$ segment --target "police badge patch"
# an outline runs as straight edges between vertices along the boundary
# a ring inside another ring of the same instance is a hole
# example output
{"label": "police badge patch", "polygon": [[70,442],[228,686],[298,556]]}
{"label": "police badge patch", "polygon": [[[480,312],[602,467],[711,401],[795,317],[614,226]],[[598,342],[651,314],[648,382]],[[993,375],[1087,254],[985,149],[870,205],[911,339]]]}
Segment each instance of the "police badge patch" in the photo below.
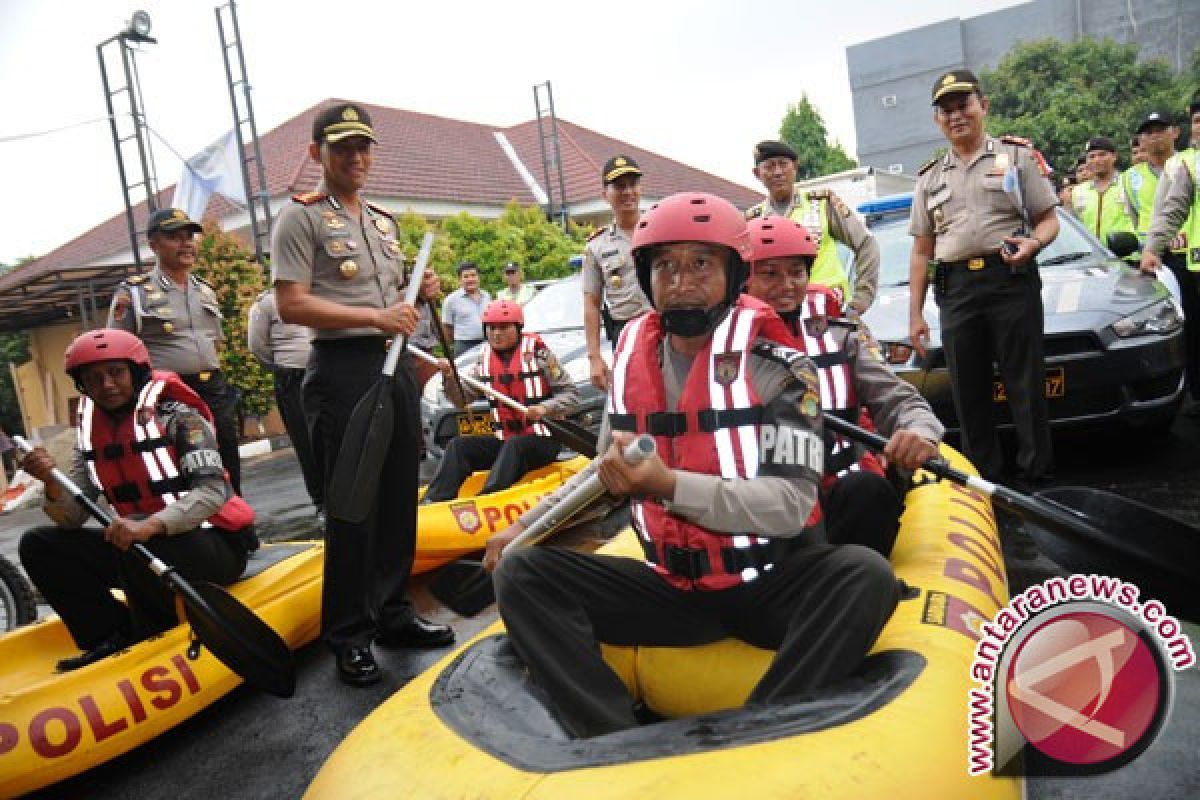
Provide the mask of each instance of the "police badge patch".
{"label": "police badge patch", "polygon": [[742,355],[741,351],[732,351],[714,355],[713,375],[718,384],[728,387],[739,377]]}
{"label": "police badge patch", "polygon": [[461,531],[467,534],[476,534],[482,527],[482,522],[474,501],[451,504],[449,508],[454,516],[455,520]]}
{"label": "police badge patch", "polygon": [[820,338],[827,332],[829,323],[828,317],[824,315],[819,315],[806,318],[803,322],[808,336],[814,338]]}

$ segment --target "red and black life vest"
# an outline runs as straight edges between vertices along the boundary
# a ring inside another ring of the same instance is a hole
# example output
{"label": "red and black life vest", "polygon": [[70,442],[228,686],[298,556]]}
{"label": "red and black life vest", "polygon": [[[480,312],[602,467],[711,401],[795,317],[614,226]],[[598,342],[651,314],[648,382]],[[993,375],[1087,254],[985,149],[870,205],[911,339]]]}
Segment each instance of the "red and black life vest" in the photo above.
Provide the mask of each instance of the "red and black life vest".
{"label": "red and black life vest", "polygon": [[[506,361],[485,342],[481,356],[481,380],[521,404],[528,407],[549,399],[551,392],[537,355],[547,347],[536,333],[522,333],[516,347],[509,353]],[[495,427],[495,435],[501,439],[524,435],[550,436],[549,430],[540,422],[531,425],[520,413],[494,399],[489,398]]]}
{"label": "red and black life vest", "polygon": [[[708,345],[695,358],[675,410],[669,412],[659,358],[663,335],[660,315],[653,310],[633,320],[623,330],[614,353],[613,382],[607,408],[611,429],[655,435],[659,455],[668,467],[732,479],[756,477],[759,466],[760,427],[764,411],[747,370],[751,349],[757,339],[767,339],[790,348],[793,339],[780,319],[759,301],[744,294],[714,333]],[[723,590],[755,579],[781,558],[790,542],[779,538],[713,532],[671,513],[659,499],[645,497],[631,500],[632,518],[648,562],[666,580],[678,589]],[[821,515],[816,506],[806,526],[815,525]]]}
{"label": "red and black life vest", "polygon": [[[96,409],[90,398],[84,396],[79,403],[78,443],[91,478],[120,517],[146,516],[156,513],[186,494],[189,489],[179,472],[176,448],[165,436],[165,427],[157,412],[159,402],[174,401],[196,409],[211,425],[213,415],[201,398],[174,373],[155,371],[139,392],[134,410],[117,416]],[[205,524],[230,532],[239,532],[255,521],[254,511],[241,497],[229,491],[230,498]]]}
{"label": "red and black life vest", "polygon": [[[844,338],[834,334],[840,326],[829,321],[842,316],[835,293],[823,286],[810,285],[806,291],[805,303],[800,317],[793,322],[793,330],[797,343],[817,366],[823,412],[873,430],[874,426],[869,413],[862,405],[855,390],[853,372],[844,347]],[[840,478],[849,472],[863,470],[884,476],[885,471],[875,454],[854,442],[826,429],[825,475],[822,480],[822,488],[827,490]]]}

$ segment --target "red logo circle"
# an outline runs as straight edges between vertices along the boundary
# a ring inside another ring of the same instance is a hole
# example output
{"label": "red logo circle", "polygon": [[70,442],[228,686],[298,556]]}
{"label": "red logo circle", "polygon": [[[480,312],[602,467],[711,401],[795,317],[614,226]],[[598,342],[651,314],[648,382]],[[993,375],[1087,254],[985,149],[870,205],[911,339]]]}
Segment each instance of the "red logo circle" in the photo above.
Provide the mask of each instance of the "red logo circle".
{"label": "red logo circle", "polygon": [[1103,613],[1079,611],[1062,614],[1034,629],[1021,643],[1009,666],[1005,689],[1011,717],[1027,742],[1049,757],[1068,764],[1095,765],[1118,758],[1140,744],[1147,734],[1154,735],[1164,694],[1161,666],[1149,644],[1135,631],[1121,621]]}

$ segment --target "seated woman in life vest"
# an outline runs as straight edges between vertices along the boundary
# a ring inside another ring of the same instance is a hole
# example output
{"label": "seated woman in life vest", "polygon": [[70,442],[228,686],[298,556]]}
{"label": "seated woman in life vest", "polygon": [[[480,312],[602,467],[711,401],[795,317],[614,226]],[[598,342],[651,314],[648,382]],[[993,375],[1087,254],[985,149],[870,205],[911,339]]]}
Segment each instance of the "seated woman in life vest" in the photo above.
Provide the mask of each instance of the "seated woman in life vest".
{"label": "seated woman in life vest", "polygon": [[[944,429],[925,399],[908,383],[897,377],[872,351],[874,344],[860,321],[840,319],[835,298],[827,288],[808,284],[809,270],[817,251],[805,227],[786,219],[774,217],[749,222],[752,252],[746,293],[769,304],[789,326],[800,349],[812,358],[818,369],[822,410],[858,424],[864,407],[867,418],[890,440],[884,456],[901,468],[912,470],[936,454]],[[866,545],[887,556],[897,536],[903,499],[884,474],[883,463],[864,447],[826,430],[824,472],[819,493],[828,537],[833,544],[855,543]]]}
{"label": "seated woman in life vest", "polygon": [[[67,474],[92,500],[103,494],[114,511],[114,521],[102,532],[81,530],[89,515],[51,476],[56,463],[45,449],[38,447],[25,458],[22,468],[45,483],[47,514],[57,525],[29,529],[20,540],[19,553],[26,572],[65,624],[82,653],[58,662],[60,672],[80,668],[178,624],[173,593],[128,548],[138,541],[188,579],[229,585],[243,572],[249,551],[257,547],[253,509],[233,492],[219,456],[210,412],[201,399],[174,373],[153,371],[147,349],[137,337],[122,330],[100,329],[82,334],[66,350],[66,370],[82,394],[78,415],[78,439]],[[127,603],[116,601],[110,589],[123,589]]]}
{"label": "seated woman in life vest", "polygon": [[[547,416],[561,416],[571,413],[579,404],[579,394],[552,352],[536,333],[523,333],[524,317],[522,307],[513,301],[496,299],[485,308],[481,319],[486,339],[474,377],[528,408],[523,414],[489,397],[495,429],[494,436],[481,435],[459,436],[449,442],[436,474],[429,485],[423,503],[439,502],[456,498],[463,482],[473,471],[490,470],[481,495],[512,487],[526,472],[551,464],[559,454],[559,444],[540,421]],[[463,405],[477,397],[465,384],[466,398],[450,396]]]}

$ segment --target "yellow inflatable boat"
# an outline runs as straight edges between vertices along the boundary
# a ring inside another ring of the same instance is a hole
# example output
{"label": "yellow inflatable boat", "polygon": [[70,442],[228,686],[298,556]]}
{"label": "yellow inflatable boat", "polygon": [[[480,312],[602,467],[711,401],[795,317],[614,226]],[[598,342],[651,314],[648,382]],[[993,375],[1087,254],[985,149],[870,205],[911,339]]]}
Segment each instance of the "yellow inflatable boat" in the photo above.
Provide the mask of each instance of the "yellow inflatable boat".
{"label": "yellow inflatable boat", "polygon": [[590,459],[578,456],[570,460],[557,462],[529,473],[509,489],[483,496],[477,496],[487,478],[487,472],[475,472],[462,485],[458,499],[419,507],[418,514],[418,532],[413,574],[427,572],[472,552],[483,549],[487,538],[511,524],[521,514],[557,488],[572,475],[586,467]]}
{"label": "yellow inflatable boat", "polygon": [[[57,675],[55,662],[78,651],[65,627],[56,616],[0,637],[0,798],[12,797],[58,782],[129,751],[198,713],[239,685],[241,679],[213,657],[205,647],[192,659],[189,625],[184,624],[79,670]],[[266,621],[294,650],[318,635],[323,551],[321,543],[305,542],[264,546],[251,557],[244,578],[230,588],[232,594]]]}
{"label": "yellow inflatable boat", "polygon": [[[1020,779],[967,776],[967,705],[970,666],[980,621],[991,618],[1007,600],[1006,580],[993,514],[985,498],[952,484],[928,482],[911,489],[892,559],[897,573],[910,588],[857,677],[789,704],[748,709],[741,706],[773,655],[733,640],[692,648],[604,648],[605,656],[631,690],[667,721],[587,740],[572,740],[562,730],[512,654],[499,623],[406,686],[361,723],[333,753],[308,790],[308,798],[628,798],[678,797],[839,798],[1021,798]],[[629,530],[605,549],[636,558],[641,551]],[[961,457],[946,451],[960,468],[970,469]]]}

